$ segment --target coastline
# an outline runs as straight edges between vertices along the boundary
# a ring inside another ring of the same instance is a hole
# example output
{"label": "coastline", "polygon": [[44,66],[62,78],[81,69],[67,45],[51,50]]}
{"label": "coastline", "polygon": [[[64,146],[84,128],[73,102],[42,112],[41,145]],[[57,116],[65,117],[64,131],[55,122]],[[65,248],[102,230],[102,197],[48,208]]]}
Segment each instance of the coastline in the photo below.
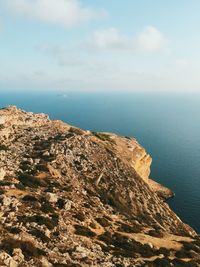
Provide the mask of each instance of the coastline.
{"label": "coastline", "polygon": [[158,196],[164,199],[165,200],[167,200],[171,198],[175,197],[175,193],[170,189],[157,182],[156,181],[149,178],[149,181],[148,182],[151,189],[158,194]]}

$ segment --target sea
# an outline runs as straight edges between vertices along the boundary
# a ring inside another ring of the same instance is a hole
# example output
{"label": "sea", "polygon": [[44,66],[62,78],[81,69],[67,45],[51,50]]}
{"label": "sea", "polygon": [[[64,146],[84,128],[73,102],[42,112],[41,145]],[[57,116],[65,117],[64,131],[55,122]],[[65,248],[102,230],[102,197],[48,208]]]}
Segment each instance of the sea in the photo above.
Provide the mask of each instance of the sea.
{"label": "sea", "polygon": [[11,105],[15,105],[25,110],[40,113],[48,113],[51,119],[59,119],[71,124],[88,130],[112,132],[126,136],[135,137],[151,156],[153,160],[151,171],[151,178],[172,189],[175,194],[174,198],[167,201],[170,206],[184,222],[191,226],[200,234],[200,94],[162,93],[120,93],[108,92],[102,93],[92,92],[60,92],[56,91],[46,92],[21,92],[0,90],[0,107]]}

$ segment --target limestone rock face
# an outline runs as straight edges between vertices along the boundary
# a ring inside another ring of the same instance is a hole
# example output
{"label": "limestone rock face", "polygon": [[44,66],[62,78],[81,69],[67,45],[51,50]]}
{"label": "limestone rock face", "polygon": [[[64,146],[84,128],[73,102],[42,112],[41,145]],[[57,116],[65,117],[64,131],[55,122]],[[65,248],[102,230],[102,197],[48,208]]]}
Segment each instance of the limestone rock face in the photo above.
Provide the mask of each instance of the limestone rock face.
{"label": "limestone rock face", "polygon": [[117,266],[200,266],[200,239],[192,228],[182,222],[162,199],[170,196],[171,191],[150,179],[150,172],[151,158],[135,139],[131,138],[118,136],[114,134],[92,132],[73,127],[60,121],[51,121],[45,114],[35,114],[12,107],[0,109],[0,232],[0,266]]}
{"label": "limestone rock face", "polygon": [[171,190],[150,179],[150,169],[152,161],[151,157],[145,150],[137,141],[136,139],[132,138],[124,137],[116,135],[112,133],[97,133],[95,134],[100,136],[104,135],[104,138],[110,139],[113,141],[112,144],[112,149],[114,149],[116,154],[126,163],[133,167],[133,168],[144,181],[148,184],[152,191],[156,192],[159,196],[165,199],[172,197],[174,194]]}

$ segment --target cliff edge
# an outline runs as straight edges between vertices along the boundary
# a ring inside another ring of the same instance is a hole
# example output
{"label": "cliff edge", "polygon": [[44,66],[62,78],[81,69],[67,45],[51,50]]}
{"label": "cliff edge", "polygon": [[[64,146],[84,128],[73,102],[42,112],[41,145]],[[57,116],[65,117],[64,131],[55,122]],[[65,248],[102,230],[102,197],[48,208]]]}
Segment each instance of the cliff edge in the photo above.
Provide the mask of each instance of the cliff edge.
{"label": "cliff edge", "polygon": [[200,241],[199,237],[192,228],[182,222],[162,199],[174,195],[170,190],[158,184],[149,178],[150,172],[151,158],[135,139],[120,136],[110,133],[101,133],[86,131],[69,125],[61,121],[51,121],[46,114],[35,114],[18,109],[14,106],[0,109],[0,259],[0,266],[57,266],[103,266],[107,267],[136,266],[141,267],[166,266],[200,266]]}

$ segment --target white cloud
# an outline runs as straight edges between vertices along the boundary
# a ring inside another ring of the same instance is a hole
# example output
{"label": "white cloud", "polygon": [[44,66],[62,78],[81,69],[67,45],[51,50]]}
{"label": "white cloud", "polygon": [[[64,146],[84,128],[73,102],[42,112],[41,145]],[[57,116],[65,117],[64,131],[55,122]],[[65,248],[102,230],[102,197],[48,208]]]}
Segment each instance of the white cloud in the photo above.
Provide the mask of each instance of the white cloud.
{"label": "white cloud", "polygon": [[150,52],[157,51],[161,49],[167,45],[168,41],[166,37],[156,28],[152,26],[147,26],[144,31],[139,34],[136,39],[137,45],[141,50],[150,51]]}
{"label": "white cloud", "polygon": [[106,12],[102,10],[98,11],[90,7],[82,6],[79,0],[8,0],[4,1],[0,0],[4,5],[15,14],[27,17],[27,18],[49,23],[62,25],[67,27],[82,23],[83,22],[88,21],[99,18],[105,16]]}
{"label": "white cloud", "polygon": [[97,31],[94,33],[94,37],[95,45],[100,48],[123,48],[125,43],[126,43],[126,40],[120,35],[119,31],[115,28],[110,28],[106,29]]}
{"label": "white cloud", "polygon": [[94,32],[93,41],[96,47],[106,49],[117,49],[139,51],[155,52],[160,50],[165,47],[168,43],[168,39],[155,27],[151,26],[147,26],[144,30],[136,36],[132,38],[127,38],[122,35],[116,28],[110,28]]}

